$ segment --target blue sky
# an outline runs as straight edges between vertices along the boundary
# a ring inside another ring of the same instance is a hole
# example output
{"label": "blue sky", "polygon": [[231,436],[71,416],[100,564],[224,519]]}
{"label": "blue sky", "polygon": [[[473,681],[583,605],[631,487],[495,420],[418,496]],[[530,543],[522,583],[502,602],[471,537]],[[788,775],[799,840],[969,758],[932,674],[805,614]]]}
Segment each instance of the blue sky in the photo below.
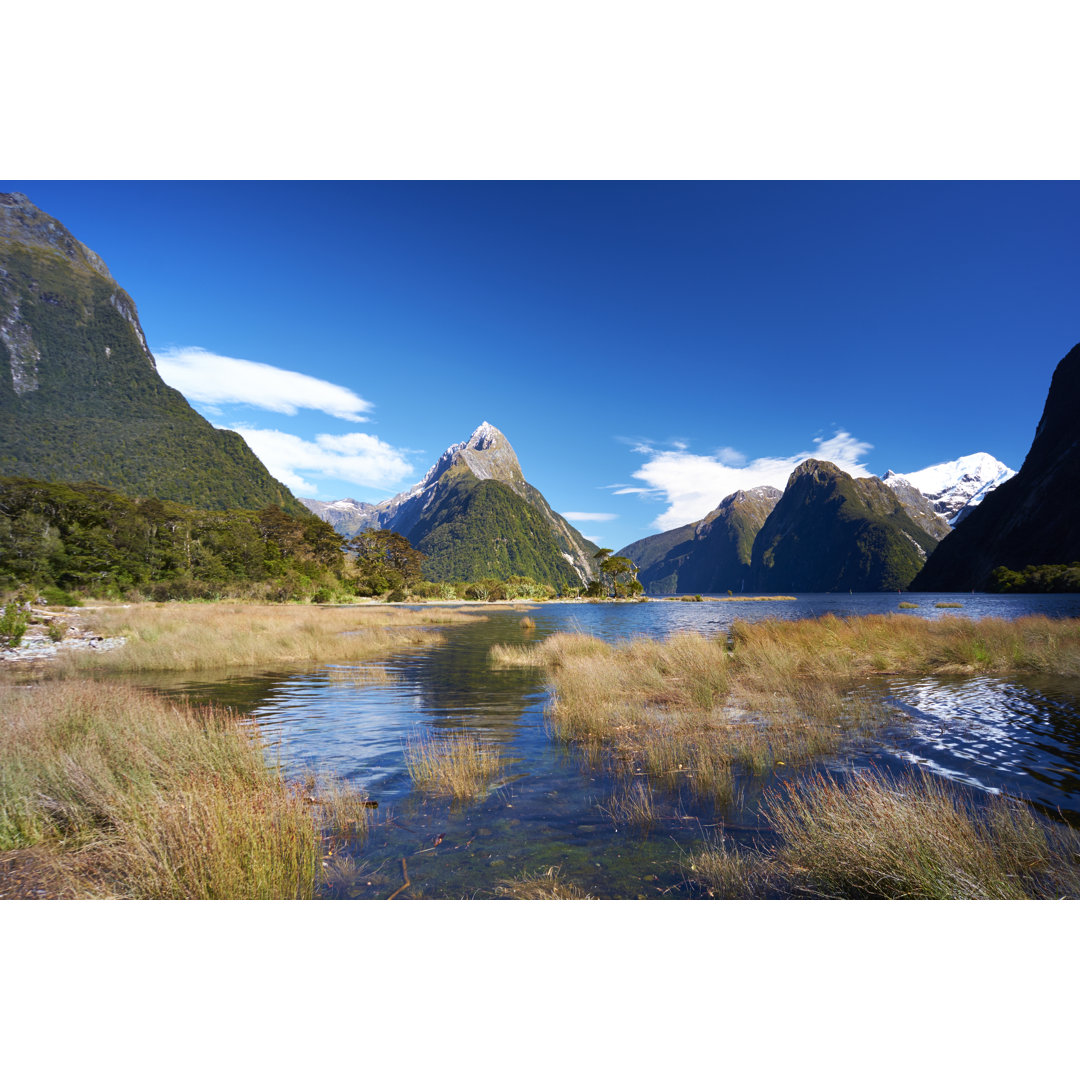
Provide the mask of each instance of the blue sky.
{"label": "blue sky", "polygon": [[134,300],[158,364],[210,421],[242,431],[269,467],[300,495],[377,501],[416,482],[444,448],[487,420],[505,431],[528,479],[585,533],[610,548],[700,516],[734,488],[762,482],[812,454],[864,472],[907,471],[982,450],[1018,469],[1030,444],[1055,364],[1080,338],[1080,185],[1073,183],[584,182],[437,183],[105,182],[10,180],[0,190],[21,190],[99,254]]}

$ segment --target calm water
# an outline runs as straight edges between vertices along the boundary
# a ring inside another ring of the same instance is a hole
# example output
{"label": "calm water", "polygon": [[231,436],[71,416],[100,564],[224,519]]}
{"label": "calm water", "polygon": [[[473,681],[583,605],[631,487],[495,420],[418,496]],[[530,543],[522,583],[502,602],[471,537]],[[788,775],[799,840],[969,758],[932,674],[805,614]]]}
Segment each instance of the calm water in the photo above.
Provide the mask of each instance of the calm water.
{"label": "calm water", "polygon": [[[403,883],[402,858],[412,884],[403,897],[490,897],[499,881],[560,865],[562,877],[601,897],[687,897],[679,858],[721,821],[715,808],[655,790],[663,820],[646,837],[615,824],[603,810],[617,782],[597,763],[550,740],[543,721],[547,690],[539,670],[491,671],[486,658],[492,643],[536,641],[558,630],[578,630],[613,640],[640,634],[663,636],[684,628],[715,633],[735,620],[897,612],[898,597],[887,594],[828,595],[777,602],[651,602],[634,605],[548,603],[529,610],[536,629],[520,627],[522,613],[492,607],[487,622],[440,628],[448,643],[364,665],[161,685],[163,690],[231,705],[251,713],[289,777],[327,771],[356,782],[380,805],[370,838],[345,850],[342,869],[327,886],[327,895],[344,898],[386,898]],[[877,688],[911,720],[822,765],[837,772],[872,761],[887,772],[923,766],[981,789],[1017,793],[1045,811],[1060,810],[1080,824],[1080,680],[892,679]],[[468,731],[499,747],[510,764],[505,780],[482,800],[465,808],[414,791],[403,759],[407,741],[435,732]],[[1047,615],[1080,617],[1080,596],[904,596],[920,605],[910,617]],[[792,775],[781,767],[767,779],[744,776],[738,804],[722,812],[726,833],[750,841],[761,829],[755,808],[763,789]],[[962,603],[959,609],[935,609],[935,601]]]}

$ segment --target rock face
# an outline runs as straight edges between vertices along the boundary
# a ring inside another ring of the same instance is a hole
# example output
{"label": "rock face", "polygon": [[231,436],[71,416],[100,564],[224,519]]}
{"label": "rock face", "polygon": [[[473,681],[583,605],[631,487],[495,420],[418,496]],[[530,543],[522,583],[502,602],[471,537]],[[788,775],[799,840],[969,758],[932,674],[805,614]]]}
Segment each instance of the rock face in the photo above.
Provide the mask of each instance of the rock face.
{"label": "rock face", "polygon": [[20,193],[0,193],[0,474],[66,482],[96,481],[135,497],[155,496],[208,509],[261,508],[272,503],[297,514],[306,512],[285,486],[273,479],[239,434],[214,428],[161,380],[147,346],[133,301],[113,279],[102,259]]}
{"label": "rock face", "polygon": [[906,482],[923,494],[930,502],[934,511],[954,527],[992,491],[1017,474],[1013,470],[987,453],[979,452],[907,474],[898,474],[890,470],[882,479],[896,490]]}
{"label": "rock face", "polygon": [[370,528],[390,529],[401,534],[428,557],[423,567],[429,580],[472,580],[521,574],[558,587],[579,585],[594,576],[590,558],[596,547],[551,508],[542,494],[525,480],[517,456],[504,433],[485,421],[463,442],[450,446],[417,485],[375,506],[346,499],[327,504],[306,499],[305,505],[348,537]]}
{"label": "rock face", "polygon": [[754,540],[781,496],[779,489],[763,486],[729,495],[701,521],[634,542],[617,553],[632,559],[639,567],[638,578],[651,595],[724,591],[742,592],[751,580],[751,557]]}
{"label": "rock face", "polygon": [[1053,376],[1043,412],[1031,448],[1018,474],[985,497],[944,541],[912,584],[912,589],[957,591],[986,588],[993,570],[1001,565],[1017,571],[1029,565],[1063,564],[1080,561],[1080,409],[1080,345],[1076,346],[1060,361]]}
{"label": "rock face", "polygon": [[752,573],[756,589],[773,592],[881,591],[906,588],[922,567],[928,553],[937,548],[938,540],[914,521],[891,489],[877,477],[852,478],[832,463],[809,459],[798,466],[789,479],[784,493],[759,531],[752,547]]}

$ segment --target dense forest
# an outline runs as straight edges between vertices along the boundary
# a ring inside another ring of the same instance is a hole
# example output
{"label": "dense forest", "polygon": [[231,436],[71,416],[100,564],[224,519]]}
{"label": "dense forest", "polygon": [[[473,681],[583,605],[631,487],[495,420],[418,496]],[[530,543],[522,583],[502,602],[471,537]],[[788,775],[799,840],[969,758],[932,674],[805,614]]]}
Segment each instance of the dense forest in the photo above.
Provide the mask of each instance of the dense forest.
{"label": "dense forest", "polygon": [[409,599],[551,599],[557,590],[526,575],[477,574],[477,580],[424,581],[426,557],[399,535],[385,530],[363,533],[347,543],[329,524],[310,514],[291,516],[272,504],[261,510],[206,510],[153,498],[135,499],[93,482],[69,484],[21,478],[0,478],[0,592],[44,592],[59,599],[86,596],[134,600],[155,600],[240,598],[271,601],[345,602],[358,596],[402,601]]}

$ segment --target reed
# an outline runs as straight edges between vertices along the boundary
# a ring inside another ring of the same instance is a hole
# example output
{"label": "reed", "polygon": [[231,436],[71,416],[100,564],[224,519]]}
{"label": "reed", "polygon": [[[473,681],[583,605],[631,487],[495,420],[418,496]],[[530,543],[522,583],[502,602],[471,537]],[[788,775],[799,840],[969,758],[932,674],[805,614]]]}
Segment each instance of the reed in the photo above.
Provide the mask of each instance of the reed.
{"label": "reed", "polygon": [[436,795],[447,795],[462,801],[477,799],[487,793],[492,783],[502,776],[504,765],[502,756],[497,748],[484,744],[474,735],[454,734],[441,737],[426,737],[409,742],[405,749],[405,759],[410,776],[417,787]]}
{"label": "reed", "polygon": [[936,899],[1038,899],[1080,895],[1080,846],[1075,830],[1045,825],[1024,805],[997,795],[982,806],[955,785],[923,772],[906,779],[890,779],[876,773],[864,773],[843,784],[826,777],[816,777],[766,796],[767,816],[783,842],[775,858],[794,894],[837,898]]}
{"label": "reed", "polygon": [[440,609],[428,610],[296,607],[269,605],[169,603],[106,607],[79,616],[83,626],[106,638],[124,637],[124,647],[101,651],[87,650],[65,653],[57,661],[60,672],[75,673],[88,670],[140,671],[151,670],[204,670],[228,666],[309,665],[359,662],[407,647],[442,643],[446,639],[422,627],[473,621],[486,616]]}
{"label": "reed", "polygon": [[[227,710],[189,708],[128,687],[71,680],[18,686],[0,686],[0,708],[6,720],[0,730],[0,850],[16,852],[19,866],[32,865],[52,895],[174,899],[305,898],[313,896],[319,877],[324,828],[334,824],[268,765],[253,729]],[[331,800],[332,815],[342,816],[357,797],[339,785]]]}
{"label": "reed", "polygon": [[647,783],[637,782],[624,791],[613,794],[607,801],[599,806],[600,810],[616,824],[624,824],[642,833],[648,833],[658,822],[658,815],[651,788]]}
{"label": "reed", "polygon": [[762,899],[776,895],[780,875],[768,857],[738,847],[720,831],[718,835],[704,843],[683,860],[683,872],[706,891],[710,897],[723,900]]}

